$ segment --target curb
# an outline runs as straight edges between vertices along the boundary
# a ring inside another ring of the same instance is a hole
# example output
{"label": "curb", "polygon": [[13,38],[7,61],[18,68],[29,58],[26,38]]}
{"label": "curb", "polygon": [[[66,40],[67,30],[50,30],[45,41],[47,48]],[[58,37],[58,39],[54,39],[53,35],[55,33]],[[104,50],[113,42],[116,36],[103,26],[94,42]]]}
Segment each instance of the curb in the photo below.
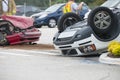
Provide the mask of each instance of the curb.
{"label": "curb", "polygon": [[108,53],[104,53],[103,55],[102,53],[99,59],[100,62],[102,63],[109,64],[120,65],[120,58],[112,58],[107,56]]}

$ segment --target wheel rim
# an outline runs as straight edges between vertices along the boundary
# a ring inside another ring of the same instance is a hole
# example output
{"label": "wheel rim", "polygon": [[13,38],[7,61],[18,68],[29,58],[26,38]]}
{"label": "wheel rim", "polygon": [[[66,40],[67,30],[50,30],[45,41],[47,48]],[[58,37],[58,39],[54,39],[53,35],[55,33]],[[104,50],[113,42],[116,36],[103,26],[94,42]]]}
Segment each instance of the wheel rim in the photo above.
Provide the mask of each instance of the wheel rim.
{"label": "wheel rim", "polygon": [[49,26],[51,27],[55,27],[56,25],[56,20],[54,19],[50,19],[49,22]]}
{"label": "wheel rim", "polygon": [[78,23],[78,19],[73,17],[69,17],[65,19],[63,23],[63,28],[66,29],[67,27],[72,25],[76,23],[77,21]]}
{"label": "wheel rim", "polygon": [[107,29],[111,24],[111,19],[112,21],[111,17],[108,12],[104,11],[100,11],[97,13],[96,14],[94,17],[94,22],[95,26],[99,29]]}

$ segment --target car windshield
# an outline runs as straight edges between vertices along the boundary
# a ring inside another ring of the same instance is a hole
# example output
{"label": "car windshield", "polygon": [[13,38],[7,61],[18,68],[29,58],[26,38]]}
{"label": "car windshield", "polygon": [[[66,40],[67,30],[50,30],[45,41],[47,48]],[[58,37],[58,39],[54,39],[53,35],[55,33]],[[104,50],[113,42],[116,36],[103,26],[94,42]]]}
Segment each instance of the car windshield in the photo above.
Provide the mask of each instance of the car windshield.
{"label": "car windshield", "polygon": [[54,12],[62,6],[62,4],[58,4],[54,5],[46,9],[45,11],[50,12]]}
{"label": "car windshield", "polygon": [[39,7],[31,6],[23,6],[25,5],[19,6],[20,5],[16,6],[17,10],[17,11],[22,12],[24,12],[24,8],[25,10],[25,12],[30,12],[31,11],[32,12],[36,11],[40,11]]}
{"label": "car windshield", "polygon": [[101,5],[102,6],[109,7],[110,8],[117,7],[117,6],[120,2],[120,0],[108,0]]}

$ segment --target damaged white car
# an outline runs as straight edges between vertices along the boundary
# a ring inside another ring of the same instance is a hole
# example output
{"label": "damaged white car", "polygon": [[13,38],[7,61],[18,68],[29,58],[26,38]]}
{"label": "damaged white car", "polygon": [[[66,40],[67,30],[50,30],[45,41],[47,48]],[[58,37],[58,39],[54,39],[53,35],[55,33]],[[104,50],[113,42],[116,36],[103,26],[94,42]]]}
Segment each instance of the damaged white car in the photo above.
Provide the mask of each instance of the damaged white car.
{"label": "damaged white car", "polygon": [[120,0],[107,0],[106,2],[99,7],[98,7],[91,11],[89,15],[87,20],[80,21],[79,16],[73,13],[68,13],[62,16],[59,21],[58,24],[58,31],[55,35],[53,39],[53,41],[55,48],[59,50],[62,54],[62,55],[69,56],[81,56],[90,55],[99,54],[103,53],[107,51],[107,47],[110,41],[115,40],[120,41]]}

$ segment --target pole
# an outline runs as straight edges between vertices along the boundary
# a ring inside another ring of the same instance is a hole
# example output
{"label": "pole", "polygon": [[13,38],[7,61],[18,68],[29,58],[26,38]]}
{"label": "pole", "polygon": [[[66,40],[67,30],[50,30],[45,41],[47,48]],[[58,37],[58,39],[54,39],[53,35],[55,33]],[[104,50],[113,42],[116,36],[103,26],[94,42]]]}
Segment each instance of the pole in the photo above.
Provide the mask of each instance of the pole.
{"label": "pole", "polygon": [[26,16],[26,0],[24,2],[24,12],[23,16]]}
{"label": "pole", "polygon": [[51,6],[51,0],[49,0],[49,6]]}

